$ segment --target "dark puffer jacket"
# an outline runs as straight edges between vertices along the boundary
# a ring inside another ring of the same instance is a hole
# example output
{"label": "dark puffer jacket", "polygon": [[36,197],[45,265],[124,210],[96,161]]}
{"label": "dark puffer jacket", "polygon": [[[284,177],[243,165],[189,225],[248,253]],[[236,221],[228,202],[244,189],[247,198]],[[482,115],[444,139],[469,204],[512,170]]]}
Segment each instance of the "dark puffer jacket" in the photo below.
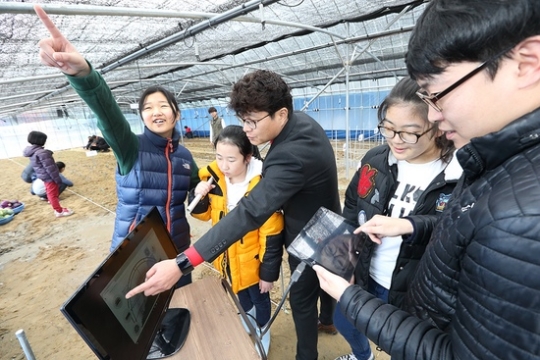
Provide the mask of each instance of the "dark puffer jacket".
{"label": "dark puffer jacket", "polygon": [[513,122],[498,132],[474,139],[456,153],[465,173],[454,191],[452,199],[436,228],[408,294],[411,310],[422,319],[383,303],[357,286],[350,286],[341,297],[342,310],[360,331],[364,332],[395,359],[491,359],[524,359],[540,359],[540,114],[540,109]]}
{"label": "dark puffer jacket", "polygon": [[36,174],[37,178],[41,179],[44,182],[53,182],[53,181],[59,185],[62,184],[58,167],[56,164],[52,155],[54,153],[50,150],[46,149],[42,146],[36,145],[32,145],[25,148],[23,152],[23,155],[30,158],[31,164]]}
{"label": "dark puffer jacket", "polygon": [[143,134],[138,135],[139,143],[138,158],[130,172],[122,176],[117,168],[116,176],[118,201],[114,232],[111,247],[111,251],[117,247],[136,224],[156,205],[178,250],[183,252],[190,244],[190,227],[185,216],[184,204],[190,184],[193,159],[191,153],[185,148],[179,145],[179,133],[175,129],[172,139],[162,137],[152,132],[145,127]]}
{"label": "dark puffer jacket", "polygon": [[[401,307],[406,292],[416,272],[417,267],[429,241],[431,234],[436,223],[445,207],[462,172],[455,158],[446,169],[437,175],[420,195],[414,208],[406,218],[410,220],[413,225],[414,233],[409,236],[403,236],[403,240],[393,273],[389,294],[388,303]],[[391,199],[395,194],[398,184],[397,179],[397,160],[392,154],[388,145],[382,145],[368,151],[362,160],[362,165],[356,173],[350,183],[346,193],[343,217],[357,224],[357,215],[360,210],[364,210],[368,220],[377,215],[388,215],[388,205]],[[367,288],[371,260],[374,254],[375,244],[363,234],[363,245],[358,263],[355,269],[355,283]]]}
{"label": "dark puffer jacket", "polygon": [[174,130],[171,138],[165,138],[153,133],[146,126],[142,135],[135,135],[115,99],[110,89],[100,74],[93,70],[86,77],[68,77],[71,85],[92,110],[98,120],[97,125],[107,142],[111,147],[117,160],[117,172],[116,176],[118,201],[114,234],[110,250],[113,251],[134,226],[150,211],[153,206],[157,207],[177,247],[181,251],[190,245],[189,225],[185,217],[184,203],[188,191],[196,186],[199,181],[198,168],[189,151],[184,147],[178,144],[180,136],[178,131]]}

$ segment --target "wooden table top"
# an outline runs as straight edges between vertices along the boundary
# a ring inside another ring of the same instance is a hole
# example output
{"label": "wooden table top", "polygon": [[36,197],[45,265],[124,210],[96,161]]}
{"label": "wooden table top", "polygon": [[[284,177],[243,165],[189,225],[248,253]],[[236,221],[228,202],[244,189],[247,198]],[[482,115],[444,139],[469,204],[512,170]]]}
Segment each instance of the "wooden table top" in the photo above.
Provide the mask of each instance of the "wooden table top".
{"label": "wooden table top", "polygon": [[187,359],[194,360],[211,360],[215,359],[224,360],[249,360],[260,359],[252,340],[242,325],[238,311],[218,278],[208,277],[195,281],[191,284],[176,290],[170,303],[170,308],[181,307],[189,309],[191,316],[191,321],[189,333],[184,345],[177,354],[173,355],[168,359],[175,360]]}

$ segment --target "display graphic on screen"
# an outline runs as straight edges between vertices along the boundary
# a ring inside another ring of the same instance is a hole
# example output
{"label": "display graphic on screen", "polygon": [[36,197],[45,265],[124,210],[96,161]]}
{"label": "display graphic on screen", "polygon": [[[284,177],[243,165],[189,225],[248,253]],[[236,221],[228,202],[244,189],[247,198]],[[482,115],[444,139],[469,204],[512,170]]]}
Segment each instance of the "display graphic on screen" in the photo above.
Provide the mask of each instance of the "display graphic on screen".
{"label": "display graphic on screen", "polygon": [[102,298],[135,344],[137,343],[142,330],[147,320],[149,315],[157,300],[158,296],[145,296],[141,294],[126,300],[125,295],[129,290],[145,281],[145,274],[155,263],[168,258],[160,244],[154,231],[152,228],[124,264],[100,294]]}
{"label": "display graphic on screen", "polygon": [[361,252],[366,240],[366,236],[361,234],[354,234],[355,226],[347,221],[341,216],[325,208],[321,207],[308,222],[293,241],[286,249],[292,255],[312,266],[318,264],[349,281],[352,277]]}

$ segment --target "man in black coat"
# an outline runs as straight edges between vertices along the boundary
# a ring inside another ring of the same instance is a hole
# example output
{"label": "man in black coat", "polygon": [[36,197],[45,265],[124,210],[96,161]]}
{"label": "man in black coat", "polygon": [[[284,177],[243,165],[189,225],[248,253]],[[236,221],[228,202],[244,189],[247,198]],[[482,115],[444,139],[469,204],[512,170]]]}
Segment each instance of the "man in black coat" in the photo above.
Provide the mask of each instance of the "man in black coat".
{"label": "man in black coat", "polygon": [[[285,246],[289,245],[304,226],[321,206],[337,213],[341,212],[340,208],[336,162],[333,150],[324,130],[315,120],[300,112],[293,112],[292,99],[288,85],[275,73],[260,70],[246,75],[233,86],[230,105],[244,124],[244,131],[252,144],[258,145],[270,142],[270,147],[263,164],[262,179],[252,191],[238,203],[237,207],[221,220],[191,247],[174,260],[166,260],[154,266],[149,272],[158,276],[150,276],[145,283],[129,292],[128,296],[144,291],[147,296],[169,289],[182,274],[186,274],[203,261],[212,261],[232,244],[250,231],[258,228],[277,210],[283,210],[285,222]],[[318,325],[317,302],[320,290],[315,272],[311,268],[307,268],[291,289],[290,300],[298,340],[296,359],[313,360],[318,358],[317,347]],[[300,261],[289,255],[290,272],[295,270]],[[332,324],[332,309],[328,309],[328,319],[321,319],[321,323]]]}

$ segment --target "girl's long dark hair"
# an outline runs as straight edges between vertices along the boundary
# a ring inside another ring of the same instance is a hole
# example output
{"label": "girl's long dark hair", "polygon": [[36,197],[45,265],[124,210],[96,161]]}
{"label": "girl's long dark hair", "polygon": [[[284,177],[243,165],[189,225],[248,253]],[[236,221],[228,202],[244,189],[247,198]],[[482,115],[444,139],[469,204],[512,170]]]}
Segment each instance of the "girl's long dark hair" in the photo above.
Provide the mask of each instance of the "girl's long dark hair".
{"label": "girl's long dark hair", "polygon": [[218,142],[222,142],[227,143],[234,145],[238,147],[240,152],[244,159],[249,155],[250,155],[260,160],[262,160],[259,150],[257,146],[251,144],[244,131],[242,127],[238,125],[229,125],[224,128],[219,134],[214,143],[214,148],[216,148]]}

